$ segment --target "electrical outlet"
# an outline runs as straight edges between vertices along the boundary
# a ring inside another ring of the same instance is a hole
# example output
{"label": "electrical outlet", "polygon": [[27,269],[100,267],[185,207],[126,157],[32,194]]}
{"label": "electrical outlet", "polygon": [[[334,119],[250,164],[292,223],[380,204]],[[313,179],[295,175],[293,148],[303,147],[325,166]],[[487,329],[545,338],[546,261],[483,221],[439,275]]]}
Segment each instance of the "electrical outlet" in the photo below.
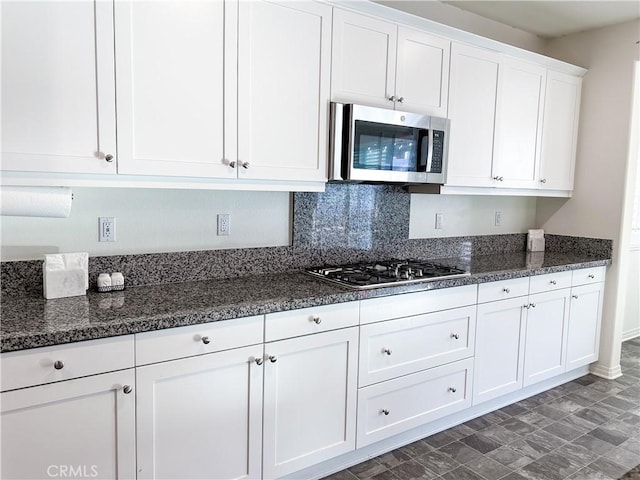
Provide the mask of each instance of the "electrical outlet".
{"label": "electrical outlet", "polygon": [[116,242],[116,217],[99,217],[99,242]]}
{"label": "electrical outlet", "polygon": [[443,214],[441,213],[436,213],[435,222],[435,229],[443,229]]}
{"label": "electrical outlet", "polygon": [[226,236],[230,235],[230,214],[217,214],[217,236]]}
{"label": "electrical outlet", "polygon": [[495,226],[501,226],[502,224],[502,212],[500,211],[495,211]]}

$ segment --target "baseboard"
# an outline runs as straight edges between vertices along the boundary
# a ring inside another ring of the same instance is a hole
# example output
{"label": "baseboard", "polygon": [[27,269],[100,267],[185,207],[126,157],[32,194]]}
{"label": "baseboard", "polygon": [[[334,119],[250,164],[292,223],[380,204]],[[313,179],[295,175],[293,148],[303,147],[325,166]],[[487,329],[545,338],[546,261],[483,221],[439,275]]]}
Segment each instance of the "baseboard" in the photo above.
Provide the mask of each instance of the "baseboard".
{"label": "baseboard", "polygon": [[640,327],[639,327],[627,331],[622,333],[622,340],[623,342],[637,337],[640,336]]}
{"label": "baseboard", "polygon": [[612,380],[622,376],[621,366],[619,364],[613,367],[607,367],[598,363],[596,363],[590,366],[590,372],[594,375],[610,380]]}

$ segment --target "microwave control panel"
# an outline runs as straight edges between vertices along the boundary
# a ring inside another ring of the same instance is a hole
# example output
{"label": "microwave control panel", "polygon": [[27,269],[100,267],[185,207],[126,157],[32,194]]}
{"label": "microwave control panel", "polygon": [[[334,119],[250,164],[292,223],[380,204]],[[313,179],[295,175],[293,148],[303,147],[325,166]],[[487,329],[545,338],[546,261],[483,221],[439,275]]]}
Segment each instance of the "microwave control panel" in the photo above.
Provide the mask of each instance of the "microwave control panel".
{"label": "microwave control panel", "polygon": [[433,134],[432,157],[431,165],[428,173],[442,173],[443,164],[444,146],[444,140],[445,132],[440,130],[433,130]]}

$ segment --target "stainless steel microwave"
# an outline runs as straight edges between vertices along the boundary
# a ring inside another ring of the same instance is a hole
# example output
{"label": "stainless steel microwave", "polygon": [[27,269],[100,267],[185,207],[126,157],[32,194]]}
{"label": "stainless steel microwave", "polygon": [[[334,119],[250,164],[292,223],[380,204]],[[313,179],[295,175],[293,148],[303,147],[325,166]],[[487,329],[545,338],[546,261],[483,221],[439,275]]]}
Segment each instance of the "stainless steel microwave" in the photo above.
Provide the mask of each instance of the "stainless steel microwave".
{"label": "stainless steel microwave", "polygon": [[329,181],[338,181],[419,184],[429,183],[444,184],[448,149],[449,120],[431,116],[352,104],[332,103],[330,109]]}

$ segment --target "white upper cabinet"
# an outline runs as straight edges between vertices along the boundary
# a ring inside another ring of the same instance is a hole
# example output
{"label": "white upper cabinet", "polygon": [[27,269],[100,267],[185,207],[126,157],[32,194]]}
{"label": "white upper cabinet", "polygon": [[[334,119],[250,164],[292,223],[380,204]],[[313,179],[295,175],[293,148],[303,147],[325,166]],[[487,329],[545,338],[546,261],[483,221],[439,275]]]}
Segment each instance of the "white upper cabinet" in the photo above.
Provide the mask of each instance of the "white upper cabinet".
{"label": "white upper cabinet", "polygon": [[492,178],[499,182],[501,186],[513,188],[536,188],[538,184],[538,172],[540,149],[542,116],[546,71],[544,67],[519,61],[506,57],[501,64],[498,85],[498,96],[495,133],[495,146],[492,169]]}
{"label": "white upper cabinet", "polygon": [[550,70],[547,75],[546,94],[544,108],[544,121],[542,131],[541,163],[539,180],[541,189],[569,190],[573,188],[573,182],[578,126],[582,78]]}
{"label": "white upper cabinet", "polygon": [[449,58],[450,41],[446,39],[353,12],[346,11],[335,8],[333,20],[332,88],[332,99],[339,102],[356,103],[417,112],[445,117],[447,113]]}
{"label": "white upper cabinet", "polygon": [[327,119],[329,107],[331,34],[331,6],[307,1],[283,3],[263,1],[240,2],[238,42],[238,136],[237,158],[239,178],[277,180],[326,181],[327,175],[326,169]]}
{"label": "white upper cabinet", "polygon": [[453,43],[451,54],[449,112],[451,123],[448,170],[446,179],[447,185],[470,186],[493,186],[496,182],[492,177],[492,163],[494,147],[494,127],[498,89],[498,78],[501,57],[498,53],[466,45]]}
{"label": "white upper cabinet", "polygon": [[115,172],[116,166],[115,104],[113,50],[113,22],[112,5],[107,2],[76,2],[60,1],[38,2],[17,2],[2,2],[1,10],[2,50],[1,70],[2,126],[2,169],[17,171],[106,174]]}
{"label": "white upper cabinet", "polygon": [[236,177],[235,170],[225,164],[224,139],[224,102],[225,10],[233,10],[233,4],[219,1],[185,2],[176,0],[159,2],[115,2],[118,139],[118,173],[135,174],[204,177]]}

